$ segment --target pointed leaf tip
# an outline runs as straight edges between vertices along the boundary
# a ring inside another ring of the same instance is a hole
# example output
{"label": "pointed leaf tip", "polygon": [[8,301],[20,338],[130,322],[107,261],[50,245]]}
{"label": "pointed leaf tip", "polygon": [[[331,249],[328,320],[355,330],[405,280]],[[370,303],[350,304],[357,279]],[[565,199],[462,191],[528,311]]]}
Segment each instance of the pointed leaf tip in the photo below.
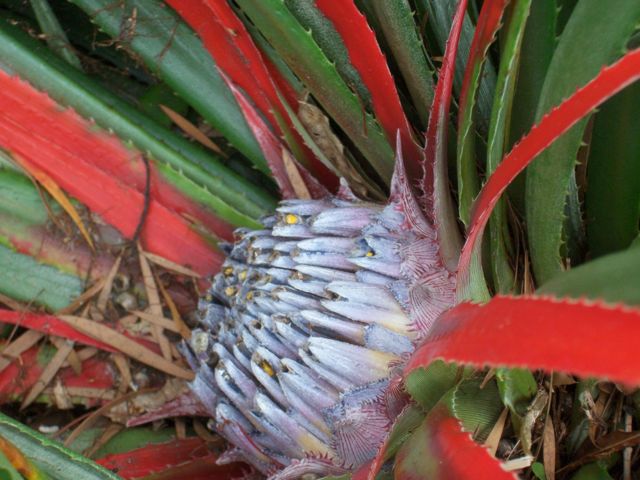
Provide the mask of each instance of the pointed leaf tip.
{"label": "pointed leaf tip", "polygon": [[482,189],[473,206],[469,233],[460,258],[459,267],[459,285],[465,285],[468,281],[469,271],[472,254],[482,236],[491,213],[502,193],[519,173],[558,138],[590,112],[609,98],[640,78],[640,48],[625,54],[620,60],[608,67],[604,67],[596,77],[547,114],[542,119],[506,156]]}

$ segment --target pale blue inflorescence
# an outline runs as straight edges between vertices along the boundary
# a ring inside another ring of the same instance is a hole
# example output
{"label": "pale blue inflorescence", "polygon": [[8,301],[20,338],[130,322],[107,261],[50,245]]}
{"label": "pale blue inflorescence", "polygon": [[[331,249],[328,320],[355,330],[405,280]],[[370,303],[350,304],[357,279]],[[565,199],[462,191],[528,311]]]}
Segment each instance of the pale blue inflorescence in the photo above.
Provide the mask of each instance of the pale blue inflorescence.
{"label": "pale blue inflorescence", "polygon": [[[320,474],[360,465],[373,456],[405,400],[399,388],[389,388],[393,372],[413,348],[413,343],[438,315],[453,303],[453,276],[440,265],[431,228],[422,219],[416,223],[414,209],[398,196],[385,206],[350,199],[290,200],[282,202],[273,216],[263,219],[264,230],[238,230],[236,244],[227,246],[228,257],[205,299],[201,301],[200,328],[194,331],[188,348],[184,350],[197,376],[191,386],[214,419],[216,430],[235,446],[226,458],[245,460],[269,475],[284,467],[300,465],[299,459],[314,459],[328,466]],[[315,471],[313,464],[303,471]]]}

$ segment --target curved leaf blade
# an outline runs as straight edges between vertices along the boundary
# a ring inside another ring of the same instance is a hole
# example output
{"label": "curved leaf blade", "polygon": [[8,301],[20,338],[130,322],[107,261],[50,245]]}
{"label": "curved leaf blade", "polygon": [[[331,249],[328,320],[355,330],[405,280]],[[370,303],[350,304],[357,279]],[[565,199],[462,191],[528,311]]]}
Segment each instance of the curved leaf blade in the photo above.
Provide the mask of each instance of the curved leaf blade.
{"label": "curved leaf blade", "polygon": [[458,280],[458,285],[465,285],[468,281],[470,262],[474,251],[481,238],[491,213],[502,193],[519,173],[555,140],[603,102],[640,78],[640,48],[628,53],[616,63],[603,69],[596,77],[557,107],[549,112],[507,155],[484,186],[474,204],[470,231],[460,257]]}
{"label": "curved leaf blade", "polygon": [[136,0],[115,3],[110,0],[72,0],[74,4],[84,10],[111,37],[125,43],[142,58],[148,67],[156,73],[213,126],[217,129],[257,167],[265,169],[267,165],[261,155],[258,145],[242,116],[237,104],[218,73],[214,62],[200,41],[172,10],[159,0]]}
{"label": "curved leaf blade", "polygon": [[350,138],[380,176],[385,183],[389,184],[393,168],[393,150],[376,121],[364,111],[359,100],[340,76],[335,68],[314,40],[311,32],[306,31],[285,5],[283,0],[238,0],[238,4],[279,53],[289,66],[304,82],[312,94]]}
{"label": "curved leaf blade", "polygon": [[587,224],[587,239],[591,255],[595,257],[628,247],[639,234],[640,204],[640,138],[636,133],[640,130],[640,116],[637,108],[640,103],[640,84],[635,84],[605,103],[595,117],[587,166],[588,184],[585,201]]}
{"label": "curved leaf blade", "polygon": [[[634,0],[624,0],[611,4],[595,0],[586,0],[577,3],[561,36],[547,73],[536,113],[539,122],[547,111],[569,95],[578,87],[594,77],[602,67],[621,55],[627,42],[640,20],[640,3]],[[560,248],[563,242],[569,243],[571,239],[563,238],[567,196],[571,190],[576,159],[586,125],[585,120],[578,123],[552,146],[528,169],[526,181],[526,216],[531,260],[536,279],[541,284],[563,270]],[[574,212],[569,216],[580,217],[576,200],[568,205]],[[589,52],[589,55],[580,55],[575,52]],[[594,28],[598,30],[598,35],[593,35]]]}
{"label": "curved leaf blade", "polygon": [[457,221],[449,188],[447,169],[447,133],[455,67],[461,31],[466,12],[467,0],[459,0],[449,37],[447,43],[428,123],[423,167],[424,175],[422,184],[425,195],[425,211],[428,217],[436,227],[441,257],[444,264],[449,270],[454,270],[457,263],[460,250],[460,238],[457,225]]}
{"label": "curved leaf blade", "polygon": [[640,246],[635,246],[625,251],[607,255],[582,265],[563,273],[541,286],[537,292],[541,294],[551,294],[564,297],[600,299],[608,302],[615,303],[621,302],[627,305],[640,305]]}
{"label": "curved leaf blade", "polygon": [[630,385],[640,385],[640,359],[637,353],[637,339],[640,334],[640,310],[586,302],[538,297],[507,297],[497,296],[485,305],[466,303],[460,304],[441,316],[422,345],[415,351],[405,368],[406,374],[437,359],[480,367],[520,367],[533,370],[562,371],[584,377],[595,376]]}
{"label": "curved leaf blade", "polygon": [[399,130],[406,159],[412,170],[417,169],[422,156],[413,138],[407,118],[404,112],[396,86],[384,56],[373,31],[367,22],[365,17],[357,8],[353,0],[345,0],[341,2],[336,2],[332,0],[317,0],[316,4],[318,9],[331,21],[342,39],[349,54],[349,59],[359,74],[371,96],[373,110],[380,124],[384,130],[388,141],[393,144]]}
{"label": "curved leaf blade", "polygon": [[488,50],[495,38],[497,32],[500,27],[500,22],[509,0],[484,1],[481,9],[472,42],[464,74],[459,100],[457,150],[458,198],[459,216],[465,226],[469,224],[471,207],[480,187],[480,182],[477,167],[475,151],[475,133],[473,116],[476,103],[476,96],[479,88],[483,66],[487,57]]}
{"label": "curved leaf blade", "polygon": [[499,462],[490,455],[486,448],[474,442],[470,434],[462,430],[460,423],[451,413],[445,404],[441,403],[432,410],[423,423],[402,446],[396,457],[395,466],[395,479],[400,480],[418,480],[426,478],[437,480],[453,478],[461,480],[515,480],[515,475],[502,469]]}
{"label": "curved leaf blade", "polygon": [[[145,197],[135,186],[127,183],[127,167],[133,170],[144,171],[141,155],[129,151],[114,137],[92,132],[90,124],[70,110],[63,111],[47,96],[16,77],[11,77],[0,70],[0,144],[10,152],[19,155],[24,168],[42,169],[60,186],[121,231],[123,235],[131,238],[138,227],[142,213],[145,209]],[[179,264],[193,267],[201,274],[213,273],[224,259],[198,234],[190,226],[179,213],[163,204],[152,194],[144,225],[141,231],[141,238],[149,250]],[[108,160],[114,171],[103,170],[90,163],[93,158]],[[173,207],[178,206],[169,195],[164,198]],[[162,186],[153,182],[162,191]]]}
{"label": "curved leaf blade", "polygon": [[13,445],[45,472],[55,478],[73,478],[91,480],[121,480],[120,477],[90,460],[64,447],[60,444],[52,440],[5,415],[0,412],[0,435],[11,440]]}

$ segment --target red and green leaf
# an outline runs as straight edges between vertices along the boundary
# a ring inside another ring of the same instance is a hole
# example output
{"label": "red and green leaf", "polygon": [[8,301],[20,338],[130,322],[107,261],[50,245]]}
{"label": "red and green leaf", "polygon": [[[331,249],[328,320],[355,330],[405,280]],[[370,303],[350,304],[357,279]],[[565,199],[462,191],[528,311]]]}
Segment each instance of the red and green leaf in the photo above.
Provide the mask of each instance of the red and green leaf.
{"label": "red and green leaf", "polygon": [[[22,353],[10,364],[0,372],[0,404],[21,400],[39,380],[52,355],[50,346],[46,345],[40,347],[34,346]],[[70,367],[61,368],[56,375],[63,387],[72,388],[82,388],[89,392],[96,392],[94,398],[85,397],[84,406],[91,407],[106,401],[101,396],[105,390],[111,390],[115,385],[116,380],[113,366],[102,358],[95,356],[86,360],[82,364],[82,373],[78,374]],[[54,401],[51,396],[50,401]]]}
{"label": "red and green leaf", "polygon": [[[168,4],[178,12],[199,34],[221,73],[221,77],[229,87],[229,80],[243,91],[246,96],[253,102],[257,110],[268,119],[271,128],[280,133],[279,118],[288,118],[280,99],[276,85],[282,90],[282,94],[289,106],[295,107],[297,103],[295,92],[276,69],[270,68],[253,41],[245,26],[226,2],[203,0],[192,2],[182,2],[174,0],[166,0]],[[335,177],[313,158],[309,151],[301,147],[304,157],[313,163],[314,170],[327,184],[335,184]],[[258,143],[262,147],[261,140],[256,133],[255,128],[247,118],[245,110],[239,105]],[[295,135],[287,137],[299,148],[303,142]],[[293,131],[293,126],[289,123],[281,126],[288,133]]]}
{"label": "red and green leaf", "polygon": [[439,75],[426,133],[426,143],[425,150],[423,188],[425,195],[425,211],[428,217],[435,225],[438,235],[441,257],[445,266],[451,270],[455,269],[460,251],[460,240],[453,203],[449,189],[447,169],[447,135],[449,124],[449,113],[451,102],[455,63],[462,26],[468,0],[460,0],[457,7]]}
{"label": "red and green leaf", "polygon": [[340,36],[348,52],[350,61],[359,74],[365,86],[371,95],[372,105],[375,115],[385,132],[389,142],[393,144],[399,131],[405,157],[407,161],[407,168],[415,174],[422,159],[422,155],[413,138],[407,118],[404,112],[396,86],[388,65],[373,31],[367,22],[365,17],[358,9],[353,0],[338,2],[331,0],[320,0],[316,2],[317,8],[330,20]]}
{"label": "red and green leaf", "polygon": [[189,437],[160,444],[149,445],[126,452],[108,455],[98,459],[97,463],[108,469],[117,472],[124,480],[142,478],[159,480],[164,479],[187,478],[194,480],[212,480],[239,477],[249,468],[239,464],[217,465],[216,461],[218,457],[217,448],[198,437]]}
{"label": "red and green leaf", "polygon": [[[578,153],[584,139],[587,122],[586,117],[567,131],[526,170],[526,216],[529,251],[534,274],[538,283],[542,284],[564,269],[564,257],[570,258],[573,266],[583,260],[584,234],[580,224],[582,220],[578,184],[575,176]],[[545,114],[581,86],[597,75],[600,69],[619,58],[623,53],[640,20],[640,3],[634,0],[621,0],[612,4],[602,2],[598,0],[584,0],[576,4],[562,33],[548,68],[536,113],[536,121],[540,122]],[[597,28],[598,35],[592,35]]]}
{"label": "red and green leaf", "polygon": [[461,303],[440,317],[421,346],[414,352],[405,369],[408,373],[437,359],[480,367],[521,367],[533,370],[560,371],[584,377],[594,376],[633,386],[640,384],[640,361],[635,340],[640,334],[640,310],[620,306],[616,307],[590,302],[539,297],[507,297],[497,296],[485,305]]}
{"label": "red and green leaf", "polygon": [[43,170],[67,192],[79,199],[128,238],[132,238],[142,219],[141,239],[148,250],[181,264],[190,266],[202,274],[213,273],[223,259],[192,227],[184,216],[192,216],[206,223],[214,231],[227,238],[231,235],[231,227],[192,203],[161,180],[156,170],[149,164],[151,187],[148,200],[148,211],[143,215],[146,200],[144,191],[145,165],[141,154],[126,148],[114,137],[95,130],[92,125],[70,110],[62,110],[46,95],[37,91],[19,79],[0,72],[0,118],[0,145],[14,155],[20,155],[22,165]]}
{"label": "red and green leaf", "polygon": [[463,480],[485,480],[516,479],[515,475],[504,470],[496,459],[491,457],[486,448],[476,443],[471,437],[470,433],[463,431],[459,422],[445,404],[441,403],[432,410],[421,425],[402,446],[396,457],[394,469],[394,478],[401,480],[417,480],[427,478],[437,480],[452,478]]}
{"label": "red and green leaf", "polygon": [[500,21],[510,0],[491,0],[483,3],[478,19],[465,70],[459,101],[457,151],[458,196],[459,200],[458,207],[461,220],[468,226],[471,206],[479,190],[480,185],[475,150],[475,131],[473,118],[476,101],[476,96],[480,83],[483,66],[487,57],[488,50],[491,45],[500,26]]}
{"label": "red and green leaf", "polygon": [[481,238],[491,213],[502,193],[519,173],[555,140],[606,100],[640,78],[640,48],[628,53],[613,65],[606,67],[592,80],[557,107],[549,112],[506,156],[482,189],[474,204],[470,231],[461,254],[458,273],[458,289],[465,288],[469,280],[469,271],[472,255]]}

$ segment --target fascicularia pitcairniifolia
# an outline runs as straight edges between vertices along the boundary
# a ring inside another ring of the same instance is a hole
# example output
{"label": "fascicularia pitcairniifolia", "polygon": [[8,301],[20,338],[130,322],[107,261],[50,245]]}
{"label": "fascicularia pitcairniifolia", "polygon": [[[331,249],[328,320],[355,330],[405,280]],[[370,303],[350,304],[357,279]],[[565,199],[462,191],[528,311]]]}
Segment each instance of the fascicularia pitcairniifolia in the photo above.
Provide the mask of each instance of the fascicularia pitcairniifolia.
{"label": "fascicularia pitcairniifolia", "polygon": [[212,416],[216,430],[234,446],[220,460],[225,461],[243,460],[275,478],[299,478],[305,474],[337,474],[358,466],[374,456],[392,422],[406,402],[398,377],[402,363],[436,318],[455,302],[455,277],[441,262],[433,226],[425,219],[406,181],[401,160],[397,161],[389,203],[381,205],[359,201],[344,187],[338,197],[317,200],[289,200],[281,202],[274,215],[263,219],[264,230],[238,230],[235,244],[227,246],[227,259],[201,304],[200,325],[184,351],[197,376],[190,386]]}

